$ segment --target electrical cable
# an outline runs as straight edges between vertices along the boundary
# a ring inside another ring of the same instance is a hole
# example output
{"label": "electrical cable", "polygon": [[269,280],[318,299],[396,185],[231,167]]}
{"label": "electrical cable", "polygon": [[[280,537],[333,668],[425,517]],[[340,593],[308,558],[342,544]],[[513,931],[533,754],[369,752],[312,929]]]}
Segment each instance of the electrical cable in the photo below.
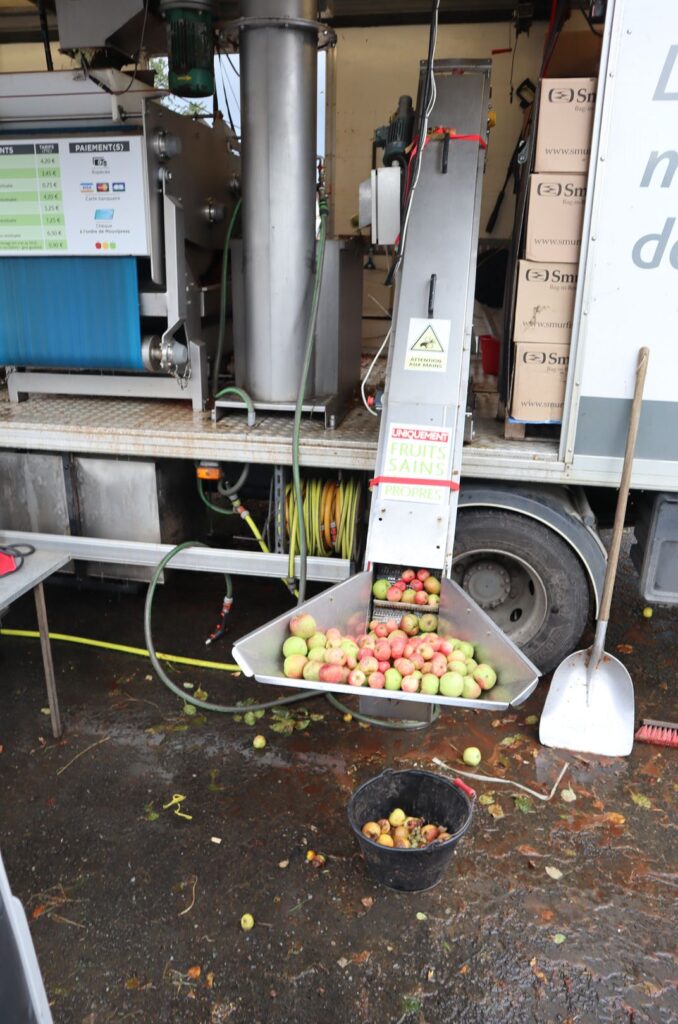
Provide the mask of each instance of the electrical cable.
{"label": "electrical cable", "polygon": [[0,555],[6,556],[6,559],[14,562],[13,568],[5,569],[4,567],[0,573],[0,577],[4,577],[12,575],[20,570],[23,565],[25,558],[35,553],[35,547],[27,543],[20,543],[11,545],[0,545]]}
{"label": "electrical cable", "polygon": [[49,30],[45,4],[45,0],[38,0],[37,4],[39,16],[40,31],[44,49],[46,65],[48,71],[52,72],[54,68],[49,37]]}
{"label": "electrical cable", "polygon": [[228,283],[229,248],[237,217],[242,205],[242,197],[239,197],[232,212],[225,237],[222,264],[222,273],[219,318],[218,340],[212,377],[212,391],[215,396],[219,385],[219,377],[225,344],[227,305]]}
{"label": "electrical cable", "polygon": [[139,44],[135,59],[135,65],[131,80],[125,88],[119,94],[123,95],[131,89],[136,79],[139,68],[139,64],[143,48],[147,22],[149,6],[149,0],[145,0],[144,9],[144,13]]}
{"label": "electrical cable", "polygon": [[222,63],[222,55],[218,50],[218,63],[223,94],[229,123],[232,130],[233,134],[237,136],[237,134],[228,99]]}
{"label": "electrical cable", "polygon": [[[327,219],[329,212],[329,205],[325,196],[321,194],[318,204],[320,224],[315,263],[315,279],[313,288],[310,313],[306,335],[304,357],[298,397],[296,402],[293,428],[292,471],[293,485],[296,499],[299,534],[300,571],[298,585],[298,605],[304,602],[306,593],[307,573],[306,558],[307,554],[306,533],[303,514],[303,504],[300,468],[300,437],[303,406],[315,342],[317,319],[324,261]],[[294,577],[293,561],[291,561],[290,581]]]}
{"label": "electrical cable", "polygon": [[[429,35],[429,41],[424,89],[422,99],[422,108],[419,119],[418,139],[426,139],[428,132],[428,121],[435,104],[437,93],[433,65],[437,40],[440,0],[434,0]],[[411,213],[413,196],[419,181],[422,166],[424,146],[421,146],[417,154],[417,159],[411,186],[407,193],[401,227],[396,258],[387,276],[386,284],[392,283],[401,265],[404,257],[407,232]]]}
{"label": "electrical cable", "polygon": [[[56,632],[49,632],[49,640],[64,642],[147,658],[151,657],[147,649],[84,637]],[[240,667],[236,664],[209,661],[164,653],[156,652],[157,659],[164,661],[194,667],[232,672],[240,672]],[[40,639],[40,632],[36,630],[28,630],[5,628],[0,628],[0,635],[18,638]]]}
{"label": "electrical cable", "polygon": [[381,356],[389,341],[392,333],[392,326],[390,326],[384,338],[380,347],[374,357],[361,383],[361,395],[364,406],[370,414],[376,417],[378,413],[370,407],[366,396],[365,389],[370,376],[377,362]]}
{"label": "electrical cable", "polygon": [[230,54],[226,53],[226,57],[232,69],[239,79],[241,77],[239,70],[235,66],[233,62]]}
{"label": "electrical cable", "polygon": [[[119,654],[130,654],[136,657],[151,657],[151,651],[143,647],[131,647],[126,644],[112,642],[108,640],[94,640],[89,637],[80,637],[67,633],[48,633],[49,639],[58,642],[75,644],[82,646],[114,651]],[[351,715],[356,721],[378,726],[388,729],[408,729],[408,724],[403,722],[395,723],[385,722],[351,710],[341,703],[334,695],[323,690],[303,690],[303,696],[310,697],[324,695],[333,707],[345,714]],[[211,669],[221,672],[241,672],[240,665],[230,665],[224,662],[206,662],[204,658],[192,657],[184,657],[180,654],[166,654],[156,651],[156,656],[160,662],[167,662],[199,669]],[[273,700],[265,705],[239,705],[231,714],[242,714],[247,711],[265,711],[269,708],[278,708],[285,703],[291,703],[287,700]],[[22,630],[0,629],[0,636],[11,637],[27,640],[40,640],[39,630]],[[185,690],[172,689],[184,700],[202,707],[202,702],[196,697],[190,701]],[[439,717],[439,705],[435,705],[433,722]],[[418,723],[411,728],[421,728],[427,723]],[[301,695],[295,693],[294,700],[302,700]]]}

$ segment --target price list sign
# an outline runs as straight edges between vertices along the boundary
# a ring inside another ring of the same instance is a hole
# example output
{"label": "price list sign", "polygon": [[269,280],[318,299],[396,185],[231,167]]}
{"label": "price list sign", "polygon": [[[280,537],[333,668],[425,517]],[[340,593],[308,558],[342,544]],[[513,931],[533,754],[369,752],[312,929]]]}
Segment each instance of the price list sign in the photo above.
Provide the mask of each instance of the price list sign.
{"label": "price list sign", "polygon": [[0,144],[0,251],[49,252],[67,249],[59,148],[56,142],[20,143]]}

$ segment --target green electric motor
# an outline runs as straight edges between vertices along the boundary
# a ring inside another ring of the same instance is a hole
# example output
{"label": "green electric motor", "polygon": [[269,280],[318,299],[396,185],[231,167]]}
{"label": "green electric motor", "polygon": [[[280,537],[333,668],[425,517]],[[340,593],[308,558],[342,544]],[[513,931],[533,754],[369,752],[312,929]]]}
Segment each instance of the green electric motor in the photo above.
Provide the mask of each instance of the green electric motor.
{"label": "green electric motor", "polygon": [[182,97],[195,98],[212,96],[214,91],[214,43],[213,8],[211,0],[161,0],[160,10],[167,23],[169,77],[169,88],[172,93]]}

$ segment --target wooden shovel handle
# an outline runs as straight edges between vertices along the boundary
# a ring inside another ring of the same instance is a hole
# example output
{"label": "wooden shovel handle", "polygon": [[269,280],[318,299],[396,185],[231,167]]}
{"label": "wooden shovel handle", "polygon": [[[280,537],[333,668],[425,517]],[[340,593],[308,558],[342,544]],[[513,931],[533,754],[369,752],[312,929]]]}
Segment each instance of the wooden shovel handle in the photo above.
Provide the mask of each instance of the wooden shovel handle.
{"label": "wooden shovel handle", "polygon": [[610,549],[608,555],[607,565],[599,617],[599,621],[608,622],[617,569],[627,506],[637,437],[642,405],[643,393],[650,353],[648,347],[642,347],[639,353],[634,392],[632,403],[622,474],[619,489]]}

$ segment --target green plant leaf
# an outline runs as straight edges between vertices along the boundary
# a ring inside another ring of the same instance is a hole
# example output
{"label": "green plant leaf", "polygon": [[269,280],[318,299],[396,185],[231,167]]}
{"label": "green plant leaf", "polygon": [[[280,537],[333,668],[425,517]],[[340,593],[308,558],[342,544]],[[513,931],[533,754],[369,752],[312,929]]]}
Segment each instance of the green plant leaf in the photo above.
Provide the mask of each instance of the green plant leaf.
{"label": "green plant leaf", "polygon": [[512,794],[516,809],[523,813],[528,814],[535,813],[535,807],[533,801],[529,796],[521,794],[520,795]]}
{"label": "green plant leaf", "polygon": [[651,809],[653,805],[651,801],[648,797],[643,794],[631,792],[631,797],[634,803],[638,806],[644,809]]}

